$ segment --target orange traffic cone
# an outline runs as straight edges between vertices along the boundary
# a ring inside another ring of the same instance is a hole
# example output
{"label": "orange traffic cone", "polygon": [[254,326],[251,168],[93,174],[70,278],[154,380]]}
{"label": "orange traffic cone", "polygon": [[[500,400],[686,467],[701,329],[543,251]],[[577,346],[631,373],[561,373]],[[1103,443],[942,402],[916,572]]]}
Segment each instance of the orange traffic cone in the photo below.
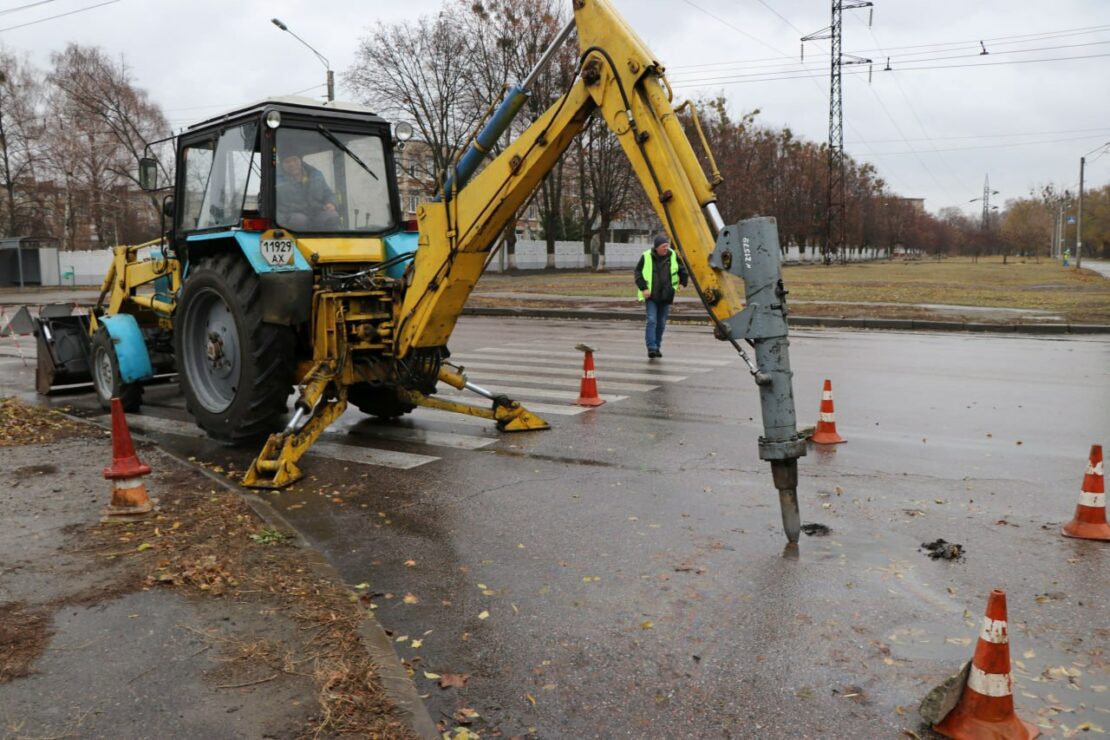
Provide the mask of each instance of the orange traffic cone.
{"label": "orange traffic cone", "polygon": [[815,431],[809,438],[812,442],[820,444],[837,444],[847,442],[837,432],[836,428],[831,381],[826,379],[823,386],[822,398],[819,409],[819,418]]}
{"label": "orange traffic cone", "polygon": [[1088,465],[1081,489],[1079,502],[1073,520],[1062,527],[1062,534],[1069,537],[1097,540],[1110,541],[1110,525],[1107,521],[1103,467],[1102,445],[1092,445]]}
{"label": "orange traffic cone", "polygon": [[602,405],[605,401],[598,394],[593,357],[593,349],[583,344],[578,344],[575,348],[584,352],[584,360],[583,373],[580,388],[580,397],[575,401],[576,405],[593,407]]}
{"label": "orange traffic cone", "polygon": [[111,400],[112,414],[112,432],[113,460],[111,465],[103,470],[104,477],[113,482],[113,491],[110,505],[103,512],[102,521],[116,521],[139,517],[152,511],[154,508],[141,477],[151,473],[151,468],[140,461],[136,455],[121,403],[117,397]]}
{"label": "orange traffic cone", "polygon": [[1039,735],[1039,730],[1031,724],[1020,720],[1014,712],[1012,692],[1012,678],[1009,651],[1006,601],[1004,591],[995,589],[990,594],[981,631],[963,692],[955,707],[933,729],[947,737],[959,740],[1029,740]]}

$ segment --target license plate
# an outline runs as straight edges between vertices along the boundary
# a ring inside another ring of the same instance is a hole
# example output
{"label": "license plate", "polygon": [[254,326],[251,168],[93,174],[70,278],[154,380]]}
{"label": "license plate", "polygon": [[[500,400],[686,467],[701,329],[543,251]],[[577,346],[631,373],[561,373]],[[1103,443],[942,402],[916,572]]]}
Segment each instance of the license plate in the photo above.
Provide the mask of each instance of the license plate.
{"label": "license plate", "polygon": [[261,241],[261,254],[264,260],[272,267],[282,267],[292,265],[294,261],[293,253],[294,247],[294,241],[291,239],[265,239]]}

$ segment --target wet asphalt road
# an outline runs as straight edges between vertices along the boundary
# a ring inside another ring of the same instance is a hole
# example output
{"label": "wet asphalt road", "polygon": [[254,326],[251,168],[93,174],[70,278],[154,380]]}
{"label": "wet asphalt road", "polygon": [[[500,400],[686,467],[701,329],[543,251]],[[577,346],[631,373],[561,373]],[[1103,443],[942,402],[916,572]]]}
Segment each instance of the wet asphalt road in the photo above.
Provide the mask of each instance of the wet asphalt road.
{"label": "wet asphalt road", "polygon": [[[1087,722],[1110,727],[1107,657],[1110,546],[1061,538],[1058,527],[1074,512],[1089,446],[1110,439],[1110,342],[1105,338],[1027,338],[913,333],[795,332],[791,348],[800,421],[815,420],[822,379],[832,379],[842,446],[812,450],[799,464],[802,519],[831,527],[828,537],[804,537],[799,550],[784,549],[775,490],[756,449],[759,424],[757,392],[738,361],[702,327],[669,327],[662,361],[646,362],[637,325],[465,319],[456,332],[451,348],[480,385],[534,395],[553,430],[506,437],[443,413],[420,411],[400,423],[384,426],[349,412],[328,439],[330,457],[308,460],[309,480],[271,499],[310,541],[323,550],[352,586],[362,584],[438,720],[465,706],[478,711],[477,728],[544,737],[898,737],[904,728],[918,729],[916,706],[927,690],[971,656],[987,594],[997,586],[1008,594],[1018,710],[1061,731]],[[246,466],[253,451],[228,450],[180,433],[169,419],[185,419],[174,385],[148,389],[149,428],[165,445],[213,464]],[[625,397],[573,416],[559,394],[575,395],[579,340],[601,347],[596,357],[601,393]],[[918,546],[940,537],[968,548],[963,563],[931,562]],[[31,389],[31,375],[9,357],[0,358],[0,393]],[[470,673],[466,688],[441,690],[424,673]],[[362,465],[347,451],[366,448],[380,465]],[[68,397],[71,404],[88,407],[87,397]]]}

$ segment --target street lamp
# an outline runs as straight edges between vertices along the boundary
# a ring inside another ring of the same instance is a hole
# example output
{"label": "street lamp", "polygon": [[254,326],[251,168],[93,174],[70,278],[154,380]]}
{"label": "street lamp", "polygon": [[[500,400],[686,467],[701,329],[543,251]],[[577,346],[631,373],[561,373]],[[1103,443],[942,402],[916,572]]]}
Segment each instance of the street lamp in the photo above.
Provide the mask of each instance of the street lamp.
{"label": "street lamp", "polygon": [[282,31],[287,32],[303,44],[319,58],[324,65],[326,70],[327,92],[327,98],[329,102],[334,101],[334,77],[329,60],[304,40],[292,31],[279,18],[271,18],[272,24]]}
{"label": "street lamp", "polygon": [[1080,157],[1080,168],[1079,189],[1077,213],[1076,254],[1076,269],[1080,269],[1081,263],[1082,231],[1082,211],[1084,187],[1084,180],[1085,158],[1091,154],[1100,150],[1110,147],[1110,142],[1106,142]]}

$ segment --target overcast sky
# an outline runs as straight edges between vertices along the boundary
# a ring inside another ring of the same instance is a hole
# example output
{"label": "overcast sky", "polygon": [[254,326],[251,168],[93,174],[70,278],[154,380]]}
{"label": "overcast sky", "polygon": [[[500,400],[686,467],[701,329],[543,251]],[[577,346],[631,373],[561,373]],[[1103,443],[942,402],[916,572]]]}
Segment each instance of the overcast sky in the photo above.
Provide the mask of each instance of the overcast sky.
{"label": "overcast sky", "polygon": [[[897,193],[924,198],[930,211],[956,205],[973,214],[979,206],[967,201],[981,195],[986,173],[999,204],[1047,181],[1075,190],[1080,156],[1110,140],[1110,0],[877,0],[872,28],[867,27],[868,10],[845,11],[844,49],[875,60],[873,79],[867,84],[866,65],[846,68],[844,83],[845,144],[852,157],[872,162]],[[294,93],[323,95],[324,67],[306,48],[268,22],[275,15],[329,58],[339,78],[338,98],[346,98],[340,75],[351,65],[359,37],[376,22],[395,23],[435,12],[442,0],[115,0],[97,8],[19,28],[11,27],[96,5],[106,0],[0,0],[0,44],[45,68],[50,54],[70,41],[97,45],[128,60],[137,81],[163,106],[176,129],[211,113],[265,96]],[[787,126],[808,139],[826,141],[828,133],[828,41],[807,42],[805,66],[799,64],[799,37],[829,25],[829,0],[612,0],[667,68],[679,98],[724,93],[736,114],[759,107],[763,124]],[[1087,186],[1110,183],[1110,155],[1088,163]],[[1026,60],[1083,57],[1030,63]],[[892,71],[883,71],[889,56]]]}

